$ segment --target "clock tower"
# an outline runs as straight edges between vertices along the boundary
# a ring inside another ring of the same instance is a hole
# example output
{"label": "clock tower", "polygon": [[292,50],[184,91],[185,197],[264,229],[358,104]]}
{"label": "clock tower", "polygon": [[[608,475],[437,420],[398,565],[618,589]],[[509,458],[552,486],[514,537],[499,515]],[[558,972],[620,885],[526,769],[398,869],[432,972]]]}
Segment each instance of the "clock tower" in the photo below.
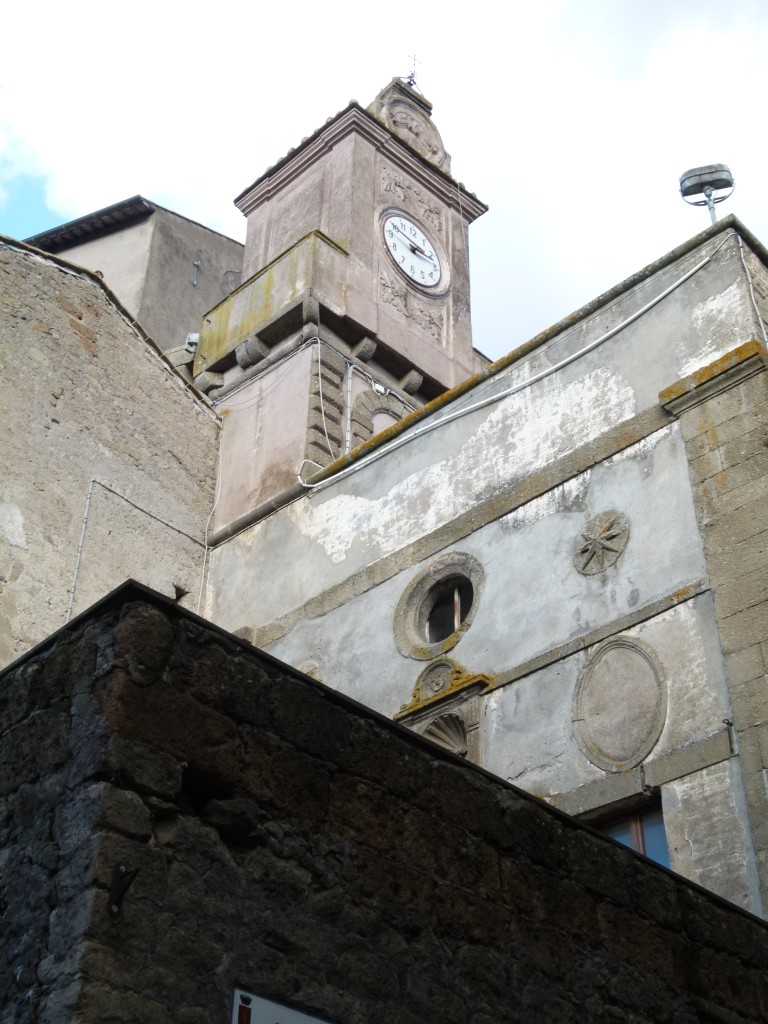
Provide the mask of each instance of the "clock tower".
{"label": "clock tower", "polygon": [[[243,274],[245,283],[204,318],[194,369],[197,384],[233,412],[243,404],[241,388],[275,371],[279,362],[301,351],[310,376],[307,394],[310,409],[306,436],[287,443],[304,388],[293,386],[288,410],[270,409],[272,426],[241,423],[238,415],[225,417],[223,460],[229,452],[242,473],[249,444],[232,432],[258,430],[261,445],[273,446],[279,465],[261,466],[260,475],[283,484],[294,483],[304,461],[324,466],[379,429],[467,378],[485,362],[472,346],[469,292],[468,227],[487,207],[450,176],[450,159],[431,117],[431,104],[410,84],[394,78],[366,110],[354,101],[257,179],[234,201],[248,219]],[[254,478],[230,509],[217,508],[215,526],[221,530],[232,516],[239,524],[251,515],[244,506],[272,498]],[[317,341],[313,359],[303,347]],[[222,507],[229,504],[222,482]]]}

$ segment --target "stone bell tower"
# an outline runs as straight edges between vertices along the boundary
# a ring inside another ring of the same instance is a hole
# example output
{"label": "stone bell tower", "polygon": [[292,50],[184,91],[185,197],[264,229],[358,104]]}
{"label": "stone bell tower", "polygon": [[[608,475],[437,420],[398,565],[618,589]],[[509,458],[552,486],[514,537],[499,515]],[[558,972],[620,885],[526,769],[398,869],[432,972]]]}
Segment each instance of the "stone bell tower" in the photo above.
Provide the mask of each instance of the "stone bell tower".
{"label": "stone bell tower", "polygon": [[240,528],[296,485],[297,475],[328,464],[371,435],[475,372],[484,360],[472,347],[469,294],[468,226],[487,207],[450,177],[450,160],[431,118],[431,104],[410,85],[395,78],[365,110],[354,101],[278,162],[235,200],[248,220],[242,286],[204,318],[194,369],[196,380],[224,413],[220,498],[214,518],[214,535]]}

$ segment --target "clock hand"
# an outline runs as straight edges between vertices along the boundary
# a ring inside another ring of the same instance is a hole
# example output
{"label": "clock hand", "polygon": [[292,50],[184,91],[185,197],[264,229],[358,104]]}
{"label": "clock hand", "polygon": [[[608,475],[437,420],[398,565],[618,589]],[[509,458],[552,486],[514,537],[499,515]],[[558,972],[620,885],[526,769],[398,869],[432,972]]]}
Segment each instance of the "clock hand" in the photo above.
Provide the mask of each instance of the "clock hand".
{"label": "clock hand", "polygon": [[409,247],[413,252],[417,252],[425,256],[427,255],[426,251],[417,244],[407,237],[403,231],[395,224],[395,230],[402,235],[405,239]]}

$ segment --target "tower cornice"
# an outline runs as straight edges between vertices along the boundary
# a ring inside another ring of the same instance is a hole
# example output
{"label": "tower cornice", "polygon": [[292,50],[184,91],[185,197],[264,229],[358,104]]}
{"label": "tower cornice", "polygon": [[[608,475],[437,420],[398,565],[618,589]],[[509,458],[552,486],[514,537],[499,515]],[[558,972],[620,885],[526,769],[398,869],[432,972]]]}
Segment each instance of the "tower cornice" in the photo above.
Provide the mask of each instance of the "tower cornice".
{"label": "tower cornice", "polygon": [[459,182],[424,158],[355,101],[340,112],[267,171],[235,199],[235,204],[246,216],[288,185],[329,150],[354,133],[364,138],[380,152],[389,157],[421,184],[429,189],[447,205],[456,210],[470,223],[487,210],[487,206]]}

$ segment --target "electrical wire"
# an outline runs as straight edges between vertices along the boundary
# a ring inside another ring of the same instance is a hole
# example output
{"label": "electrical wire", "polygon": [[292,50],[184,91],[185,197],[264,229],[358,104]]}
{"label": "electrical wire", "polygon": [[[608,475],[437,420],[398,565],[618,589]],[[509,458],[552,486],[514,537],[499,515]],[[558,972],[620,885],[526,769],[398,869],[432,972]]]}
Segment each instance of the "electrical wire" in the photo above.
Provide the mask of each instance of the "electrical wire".
{"label": "electrical wire", "polygon": [[768,345],[768,338],[764,321],[759,309],[753,287],[753,278],[745,260],[741,236],[737,234],[741,261],[748,281],[750,294],[754,310],[761,328],[764,344]]}

